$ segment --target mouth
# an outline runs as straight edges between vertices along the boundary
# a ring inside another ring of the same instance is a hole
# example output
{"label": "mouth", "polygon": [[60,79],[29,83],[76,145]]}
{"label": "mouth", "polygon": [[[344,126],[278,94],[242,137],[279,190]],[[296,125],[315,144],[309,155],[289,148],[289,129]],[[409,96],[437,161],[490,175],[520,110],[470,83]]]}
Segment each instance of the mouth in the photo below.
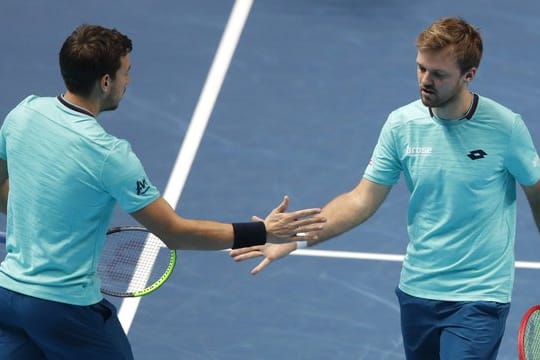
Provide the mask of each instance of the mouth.
{"label": "mouth", "polygon": [[422,96],[428,96],[426,97],[432,96],[436,94],[435,90],[426,88],[420,88]]}

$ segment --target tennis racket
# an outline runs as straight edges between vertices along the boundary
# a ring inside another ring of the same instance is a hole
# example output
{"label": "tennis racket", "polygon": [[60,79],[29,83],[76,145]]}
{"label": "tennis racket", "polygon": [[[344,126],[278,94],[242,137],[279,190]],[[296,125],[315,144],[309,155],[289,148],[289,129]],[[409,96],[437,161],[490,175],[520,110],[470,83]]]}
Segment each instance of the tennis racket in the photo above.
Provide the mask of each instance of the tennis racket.
{"label": "tennis racket", "polygon": [[[174,269],[177,257],[176,251],[168,249],[159,238],[143,227],[137,226],[123,226],[112,228],[108,230],[103,250],[97,269],[98,274],[101,280],[101,292],[107,295],[118,297],[139,297],[149,294],[159,288],[168,280]],[[6,256],[5,244],[5,233],[0,233],[0,262]]]}
{"label": "tennis racket", "polygon": [[535,305],[528,309],[521,320],[518,336],[518,348],[519,360],[536,360],[540,359],[540,305]]}

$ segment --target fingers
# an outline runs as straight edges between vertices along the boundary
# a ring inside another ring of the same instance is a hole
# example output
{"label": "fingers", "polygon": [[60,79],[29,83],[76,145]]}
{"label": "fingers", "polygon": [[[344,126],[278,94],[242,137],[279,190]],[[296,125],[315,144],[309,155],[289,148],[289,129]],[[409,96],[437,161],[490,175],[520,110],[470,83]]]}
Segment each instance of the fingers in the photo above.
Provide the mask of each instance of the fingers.
{"label": "fingers", "polygon": [[324,224],[327,220],[323,218],[308,218],[306,219],[302,219],[298,220],[294,223],[295,227],[295,232],[298,237],[298,233],[307,233],[303,236],[309,236],[309,233],[318,232],[324,228]]}
{"label": "fingers", "polygon": [[270,263],[288,255],[296,249],[296,243],[290,241],[289,243],[280,245],[270,244],[255,246],[248,248],[230,250],[230,256],[237,262],[246,260],[261,256],[265,257],[256,267],[251,270],[251,274],[255,275],[261,271],[270,264]]}
{"label": "fingers", "polygon": [[252,251],[250,252],[241,254],[233,255],[232,254],[230,255],[233,259],[236,262],[240,262],[251,259],[257,257],[263,256],[263,253],[260,251]]}
{"label": "fingers", "polygon": [[285,212],[289,205],[289,198],[286,194],[283,199],[279,205],[270,213],[272,214],[277,213],[281,213]]}
{"label": "fingers", "polygon": [[313,229],[317,229],[321,228],[321,224],[322,224],[326,222],[326,218],[319,216],[311,216],[313,217],[303,218],[298,218],[300,219],[295,218],[295,222],[294,223],[296,227],[300,230],[301,227],[306,227],[305,231],[309,231],[308,227],[312,227]]}
{"label": "fingers", "polygon": [[[263,251],[262,252],[263,246],[254,246],[254,247],[231,250],[229,254],[235,262],[239,262],[257,257],[264,256]],[[251,275],[256,275],[272,262],[271,258],[265,257],[259,264],[250,271]]]}
{"label": "fingers", "polygon": [[315,218],[320,218],[312,216],[321,213],[321,208],[311,208],[309,209],[305,209],[299,210],[289,213],[289,216],[297,218],[302,218],[306,217]]}
{"label": "fingers", "polygon": [[267,266],[269,265],[271,261],[267,258],[264,258],[257,266],[251,270],[251,274],[254,275],[256,275],[261,271]]}
{"label": "fingers", "polygon": [[276,215],[281,217],[281,224],[288,224],[289,230],[296,233],[303,232],[310,232],[319,231],[323,229],[323,224],[327,221],[325,217],[318,215],[322,209],[314,208],[312,209],[306,209],[293,212]]}
{"label": "fingers", "polygon": [[289,231],[292,232],[291,236],[293,236],[295,240],[301,240],[318,239],[318,235],[320,231],[324,229],[324,223],[326,222],[326,218],[315,216],[311,217],[298,219],[294,217],[290,225]]}
{"label": "fingers", "polygon": [[[249,247],[234,249],[229,252],[229,255],[235,259],[235,261],[237,257],[239,257],[243,260],[249,258],[262,255],[262,250],[264,249],[264,245],[256,245],[258,246],[253,246]],[[244,255],[248,254],[251,253],[256,254],[249,257],[244,258]]]}

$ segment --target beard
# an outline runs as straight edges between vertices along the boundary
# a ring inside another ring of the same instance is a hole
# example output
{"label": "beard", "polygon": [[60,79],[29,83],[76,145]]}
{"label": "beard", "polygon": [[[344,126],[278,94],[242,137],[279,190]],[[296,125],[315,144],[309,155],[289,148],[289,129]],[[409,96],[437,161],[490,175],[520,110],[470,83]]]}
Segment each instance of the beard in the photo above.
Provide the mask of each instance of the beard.
{"label": "beard", "polygon": [[[460,89],[457,85],[448,95],[443,97],[439,95],[439,94],[435,89],[431,88],[420,88],[420,98],[423,104],[428,107],[433,108],[444,107],[449,104],[453,102],[457,99],[459,92],[460,94]],[[427,96],[421,91],[423,90],[427,92]]]}
{"label": "beard", "polygon": [[103,107],[101,111],[113,111],[117,109],[119,105],[118,103],[116,104],[107,104],[107,105]]}
{"label": "beard", "polygon": [[124,89],[121,94],[122,95],[119,95],[114,92],[111,93],[105,100],[102,106],[101,112],[102,111],[112,111],[116,110],[119,106],[121,100],[122,100],[123,96],[125,93],[126,89]]}

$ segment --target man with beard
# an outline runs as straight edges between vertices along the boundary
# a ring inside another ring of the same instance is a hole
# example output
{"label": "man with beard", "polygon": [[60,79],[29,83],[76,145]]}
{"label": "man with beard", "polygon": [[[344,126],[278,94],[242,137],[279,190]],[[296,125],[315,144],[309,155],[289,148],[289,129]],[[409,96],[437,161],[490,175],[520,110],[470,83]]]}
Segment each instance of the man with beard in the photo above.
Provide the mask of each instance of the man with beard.
{"label": "man with beard", "polygon": [[520,116],[492,100],[471,92],[467,87],[475,77],[482,55],[482,40],[478,30],[460,18],[450,17],[436,21],[421,32],[417,39],[417,73],[420,92],[420,99],[393,111],[386,121],[362,180],[354,189],[333,199],[321,211],[327,222],[318,239],[289,244],[257,246],[232,251],[231,255],[237,262],[258,256],[266,257],[252,272],[257,273],[274,260],[284,257],[298,247],[311,246],[339,235],[361,224],[375,213],[403,172],[407,186],[411,193],[408,214],[409,243],[396,293],[400,304],[402,331],[406,356],[408,360],[453,359],[495,360],[501,342],[510,305],[514,276],[514,244],[516,224],[516,181],[521,185],[528,199],[536,224],[540,225],[540,160],[528,130]]}

